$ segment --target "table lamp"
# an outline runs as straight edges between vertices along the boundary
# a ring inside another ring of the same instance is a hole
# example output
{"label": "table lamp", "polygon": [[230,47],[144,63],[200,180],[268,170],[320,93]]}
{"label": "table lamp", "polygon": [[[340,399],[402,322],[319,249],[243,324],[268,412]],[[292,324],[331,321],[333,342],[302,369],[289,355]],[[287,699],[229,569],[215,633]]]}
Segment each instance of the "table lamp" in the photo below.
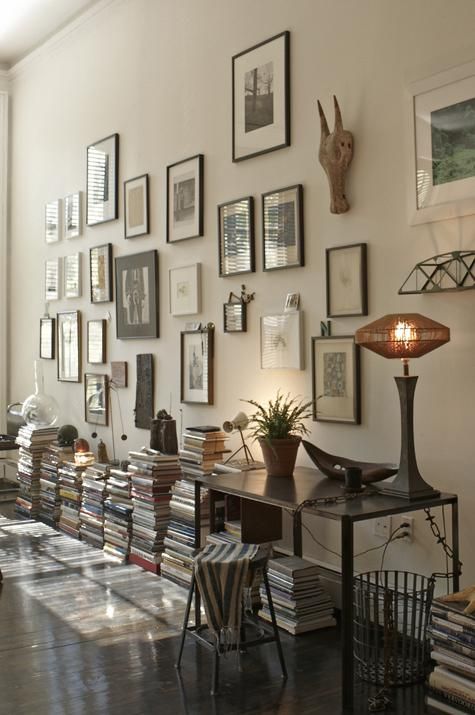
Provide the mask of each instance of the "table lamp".
{"label": "table lamp", "polygon": [[450,341],[450,330],[445,326],[417,313],[407,314],[389,314],[357,330],[355,337],[356,343],[386,358],[400,358],[403,365],[403,376],[395,377],[400,399],[401,417],[401,449],[399,469],[393,482],[381,486],[384,493],[409,499],[425,498],[439,493],[424,480],[419,472],[415,455],[413,414],[414,394],[418,376],[409,376],[409,359],[422,356]]}

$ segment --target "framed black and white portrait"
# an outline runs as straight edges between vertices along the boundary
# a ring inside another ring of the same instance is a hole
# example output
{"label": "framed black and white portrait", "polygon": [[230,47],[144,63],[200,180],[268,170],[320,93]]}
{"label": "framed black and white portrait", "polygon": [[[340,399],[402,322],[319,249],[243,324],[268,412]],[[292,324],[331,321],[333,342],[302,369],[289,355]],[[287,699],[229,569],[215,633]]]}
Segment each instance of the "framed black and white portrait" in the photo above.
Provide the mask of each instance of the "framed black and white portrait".
{"label": "framed black and white portrait", "polygon": [[213,404],[214,395],[213,390],[214,328],[206,328],[201,330],[181,332],[180,368],[181,372],[180,386],[181,402],[190,403]]}
{"label": "framed black and white portrait", "polygon": [[78,192],[65,196],[63,203],[63,226],[64,238],[69,239],[78,237],[81,235],[82,227],[82,192]]}
{"label": "framed black and white portrait", "polygon": [[126,240],[127,239],[149,234],[149,177],[147,173],[124,182],[124,231]]}
{"label": "framed black and white portrait", "polygon": [[246,197],[218,205],[219,273],[221,277],[241,274],[255,271],[254,232],[254,206],[252,197]]}
{"label": "framed black and white portrait", "polygon": [[159,323],[158,300],[159,295],[158,274],[158,254],[156,250],[115,258],[116,284],[116,320],[117,338],[122,339],[145,338],[159,338]]}
{"label": "framed black and white portrait", "polygon": [[107,426],[109,419],[109,380],[107,375],[87,373],[84,375],[85,405],[85,421],[96,425]]}
{"label": "framed black and white portrait", "polygon": [[204,157],[201,153],[176,163],[167,167],[167,242],[174,242],[203,235],[203,185]]}
{"label": "framed black and white portrait", "polygon": [[79,311],[65,311],[57,314],[56,322],[57,328],[57,348],[58,352],[57,371],[57,377],[59,381],[70,382],[80,382],[81,378],[81,315]]}
{"label": "framed black and white portrait", "polygon": [[367,282],[367,243],[360,243],[326,249],[326,283],[327,317],[339,317],[362,316],[368,314]]}
{"label": "framed black and white portrait", "polygon": [[303,188],[301,184],[269,192],[262,195],[263,249],[263,269],[266,271],[303,266],[304,262],[303,204]]}
{"label": "framed black and white portrait", "polygon": [[50,317],[40,318],[40,350],[39,354],[42,359],[55,359],[55,319]]}
{"label": "framed black and white portrait", "polygon": [[86,203],[86,224],[91,226],[113,220],[118,218],[118,173],[119,151],[119,135],[116,133],[87,146],[87,180]]}
{"label": "framed black and white portrait", "polygon": [[312,337],[312,375],[313,419],[317,421],[338,422],[356,424],[360,424],[360,373],[359,346],[355,344],[354,336],[337,336],[333,337]]}
{"label": "framed black and white portrait", "polygon": [[90,249],[90,302],[97,303],[109,302],[113,300],[112,256],[112,244],[108,243]]}

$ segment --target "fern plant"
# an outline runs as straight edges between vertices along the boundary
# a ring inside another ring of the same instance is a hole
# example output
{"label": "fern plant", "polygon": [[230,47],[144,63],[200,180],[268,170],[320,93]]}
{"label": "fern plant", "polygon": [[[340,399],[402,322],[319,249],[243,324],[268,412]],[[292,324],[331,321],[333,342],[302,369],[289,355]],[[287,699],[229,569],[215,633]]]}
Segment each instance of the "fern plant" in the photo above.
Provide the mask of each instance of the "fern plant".
{"label": "fern plant", "polygon": [[256,412],[249,416],[249,426],[254,437],[268,440],[285,439],[310,433],[303,421],[313,415],[309,408],[313,405],[313,401],[305,401],[296,397],[291,397],[289,392],[285,395],[278,391],[275,400],[269,400],[266,406],[260,404],[254,400],[242,400],[256,408]]}

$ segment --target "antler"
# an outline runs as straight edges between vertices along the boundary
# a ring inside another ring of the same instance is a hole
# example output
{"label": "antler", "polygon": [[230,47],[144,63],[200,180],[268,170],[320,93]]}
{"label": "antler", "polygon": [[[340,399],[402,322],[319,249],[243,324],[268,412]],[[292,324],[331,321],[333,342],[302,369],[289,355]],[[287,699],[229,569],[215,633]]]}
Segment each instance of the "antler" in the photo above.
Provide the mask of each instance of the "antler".
{"label": "antler", "polygon": [[323,140],[330,135],[328,124],[323,110],[323,109],[319,100],[317,100],[318,107],[321,123],[321,140]]}

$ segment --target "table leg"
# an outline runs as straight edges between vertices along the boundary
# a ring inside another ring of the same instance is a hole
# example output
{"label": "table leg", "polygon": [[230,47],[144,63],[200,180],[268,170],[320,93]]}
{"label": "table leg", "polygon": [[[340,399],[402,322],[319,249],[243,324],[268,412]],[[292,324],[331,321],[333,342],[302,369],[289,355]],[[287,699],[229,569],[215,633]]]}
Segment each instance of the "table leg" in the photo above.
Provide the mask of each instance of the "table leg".
{"label": "table leg", "polygon": [[293,545],[294,555],[302,557],[303,553],[302,536],[302,511],[294,512],[293,519]]}
{"label": "table leg", "polygon": [[[195,481],[194,488],[194,503],[195,507],[194,514],[195,542],[195,549],[201,548],[201,484],[197,481]],[[195,626],[198,627],[201,625],[201,601],[198,586],[195,589]]]}
{"label": "table leg", "polygon": [[344,712],[353,711],[354,668],[353,655],[353,521],[347,517],[343,517],[341,521],[342,576],[342,602],[341,623],[342,655],[342,707]]}
{"label": "table leg", "polygon": [[459,591],[459,574],[458,570],[459,566],[459,537],[458,514],[458,498],[456,501],[452,503],[452,547],[453,553],[452,560],[453,582],[453,591],[455,592]]}

